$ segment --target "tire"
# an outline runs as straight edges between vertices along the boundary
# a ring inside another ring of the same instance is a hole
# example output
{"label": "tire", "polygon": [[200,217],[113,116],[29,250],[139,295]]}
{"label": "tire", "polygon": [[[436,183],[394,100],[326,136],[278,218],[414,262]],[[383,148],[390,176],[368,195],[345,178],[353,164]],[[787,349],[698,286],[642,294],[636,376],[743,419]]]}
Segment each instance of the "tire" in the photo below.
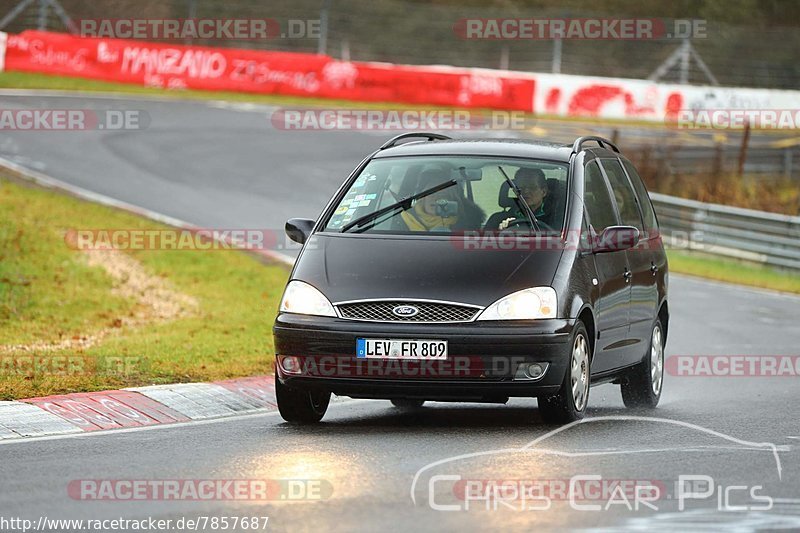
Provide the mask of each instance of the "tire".
{"label": "tire", "polygon": [[396,408],[403,410],[415,410],[420,408],[424,405],[425,401],[424,400],[404,399],[392,399],[391,402]]}
{"label": "tire", "polygon": [[630,373],[621,385],[621,390],[623,402],[627,408],[655,408],[659,402],[663,388],[664,351],[663,332],[663,324],[657,319],[651,332],[650,345],[641,362],[631,369]]}
{"label": "tire", "polygon": [[286,422],[300,424],[310,424],[320,422],[327,410],[331,396],[330,392],[310,391],[290,388],[280,382],[276,374],[275,385],[276,397],[280,415]]}
{"label": "tire", "polygon": [[557,394],[549,397],[540,397],[538,401],[540,413],[546,422],[554,424],[565,424],[584,418],[588,401],[591,377],[591,370],[592,350],[587,331],[583,323],[578,320],[573,333],[569,362],[561,388]]}

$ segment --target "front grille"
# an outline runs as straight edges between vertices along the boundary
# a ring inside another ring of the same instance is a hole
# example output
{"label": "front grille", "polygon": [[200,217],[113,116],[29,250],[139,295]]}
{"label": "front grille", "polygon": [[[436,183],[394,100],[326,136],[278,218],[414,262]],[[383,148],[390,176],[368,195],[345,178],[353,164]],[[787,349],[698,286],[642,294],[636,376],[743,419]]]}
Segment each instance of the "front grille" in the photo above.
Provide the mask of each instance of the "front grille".
{"label": "front grille", "polygon": [[[376,301],[348,303],[337,305],[341,317],[347,319],[368,321],[391,322],[467,322],[473,319],[480,309],[475,307],[447,303],[392,300],[390,301]],[[398,316],[392,311],[399,306],[412,306],[419,310],[414,316]]]}

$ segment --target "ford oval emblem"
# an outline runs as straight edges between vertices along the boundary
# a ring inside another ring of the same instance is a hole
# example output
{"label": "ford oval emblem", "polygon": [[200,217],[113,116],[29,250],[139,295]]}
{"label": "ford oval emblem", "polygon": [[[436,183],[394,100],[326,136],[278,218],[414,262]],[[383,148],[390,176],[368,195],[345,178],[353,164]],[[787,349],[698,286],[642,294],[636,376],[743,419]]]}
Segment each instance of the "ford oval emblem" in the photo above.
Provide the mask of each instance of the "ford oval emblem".
{"label": "ford oval emblem", "polygon": [[399,317],[412,317],[418,314],[419,310],[417,307],[410,305],[401,305],[393,308],[392,313]]}

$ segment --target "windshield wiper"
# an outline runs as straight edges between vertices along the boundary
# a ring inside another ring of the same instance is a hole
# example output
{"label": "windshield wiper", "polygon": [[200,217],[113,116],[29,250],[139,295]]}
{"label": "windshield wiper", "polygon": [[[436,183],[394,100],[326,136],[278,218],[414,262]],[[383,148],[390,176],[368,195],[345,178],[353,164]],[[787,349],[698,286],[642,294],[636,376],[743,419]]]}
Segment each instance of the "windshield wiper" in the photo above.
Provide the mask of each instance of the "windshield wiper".
{"label": "windshield wiper", "polygon": [[363,226],[387,213],[394,211],[401,212],[409,209],[414,201],[425,197],[457,184],[456,180],[452,179],[411,196],[404,198],[397,202],[373,212],[365,215],[354,220],[342,227],[341,232],[344,233],[355,227],[359,227]]}
{"label": "windshield wiper", "polygon": [[508,183],[515,194],[518,205],[528,214],[535,230],[540,233],[541,230],[537,219],[534,213],[523,197],[518,187],[510,178],[499,164],[498,168]]}

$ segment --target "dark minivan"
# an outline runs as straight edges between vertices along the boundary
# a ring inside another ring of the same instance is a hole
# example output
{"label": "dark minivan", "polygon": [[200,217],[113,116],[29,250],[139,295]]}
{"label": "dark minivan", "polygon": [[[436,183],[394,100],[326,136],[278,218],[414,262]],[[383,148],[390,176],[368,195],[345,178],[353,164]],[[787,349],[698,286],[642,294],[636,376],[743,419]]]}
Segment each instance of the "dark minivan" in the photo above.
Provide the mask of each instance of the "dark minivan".
{"label": "dark minivan", "polygon": [[664,352],[669,316],[667,301],[667,261],[651,200],[635,168],[610,141],[596,136],[582,137],[568,145],[516,140],[453,140],[436,133],[407,133],[394,138],[363,160],[332,198],[318,220],[292,219],[285,224],[289,238],[304,244],[283,295],[274,329],[276,356],[276,395],[281,416],[289,422],[316,423],[324,416],[332,393],[357,398],[387,399],[403,410],[419,408],[426,401],[506,402],[511,397],[536,397],[544,420],[562,424],[582,418],[586,410],[590,385],[612,382],[620,385],[625,406],[656,407],[662,392]]}

